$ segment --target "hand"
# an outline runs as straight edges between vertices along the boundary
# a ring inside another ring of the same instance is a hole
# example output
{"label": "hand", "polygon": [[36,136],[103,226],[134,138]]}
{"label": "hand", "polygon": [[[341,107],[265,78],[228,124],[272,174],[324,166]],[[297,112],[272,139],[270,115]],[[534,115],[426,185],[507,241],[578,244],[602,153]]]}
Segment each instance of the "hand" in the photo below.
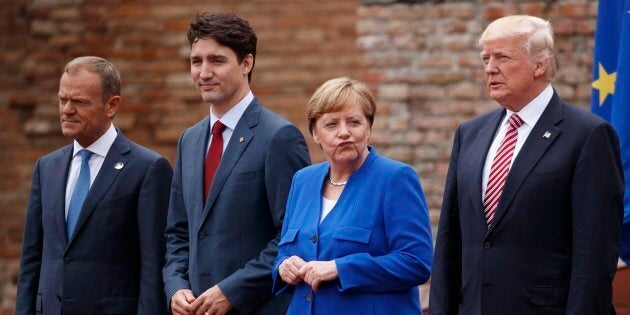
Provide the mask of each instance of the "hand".
{"label": "hand", "polygon": [[195,301],[195,297],[193,295],[192,291],[188,289],[180,289],[172,296],[170,304],[173,315],[188,315],[193,314],[192,311],[191,304]]}
{"label": "hand", "polygon": [[310,285],[313,291],[316,292],[319,286],[322,282],[334,280],[338,278],[338,272],[335,261],[331,260],[332,261],[313,261],[306,263],[300,268],[300,272],[303,276],[303,281]]}
{"label": "hand", "polygon": [[191,306],[192,314],[199,315],[223,315],[227,313],[232,307],[231,303],[225,296],[219,287],[215,285],[200,295],[194,302]]}
{"label": "hand", "polygon": [[297,256],[292,256],[287,259],[283,261],[280,265],[278,269],[279,274],[283,281],[291,285],[295,285],[302,281],[303,281],[303,274],[299,272],[301,268],[306,264],[304,260]]}

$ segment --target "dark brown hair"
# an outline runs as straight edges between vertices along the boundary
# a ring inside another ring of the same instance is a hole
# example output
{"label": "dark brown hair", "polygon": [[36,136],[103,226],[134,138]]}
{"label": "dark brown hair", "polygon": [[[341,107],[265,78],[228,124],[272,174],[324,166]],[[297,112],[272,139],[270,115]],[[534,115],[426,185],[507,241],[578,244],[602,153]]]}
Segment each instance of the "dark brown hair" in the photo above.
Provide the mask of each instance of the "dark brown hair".
{"label": "dark brown hair", "polygon": [[232,13],[217,13],[215,14],[206,12],[197,15],[191,23],[187,35],[190,45],[200,39],[212,39],[221,45],[229,48],[235,52],[239,64],[243,62],[244,58],[250,53],[253,57],[253,61],[252,68],[248,75],[248,79],[251,83],[251,78],[255,62],[257,39],[256,34],[247,21]]}

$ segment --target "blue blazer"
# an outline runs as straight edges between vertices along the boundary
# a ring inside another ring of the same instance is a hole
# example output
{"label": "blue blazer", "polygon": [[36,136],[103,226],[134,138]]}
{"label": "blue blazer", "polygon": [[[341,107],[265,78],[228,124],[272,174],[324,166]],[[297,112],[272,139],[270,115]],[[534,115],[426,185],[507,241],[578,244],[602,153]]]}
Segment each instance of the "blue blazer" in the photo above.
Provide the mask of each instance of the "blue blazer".
{"label": "blue blazer", "polygon": [[[374,149],[370,148],[370,153],[361,167],[351,175],[336,205],[320,224],[319,220],[322,206],[322,188],[329,172],[329,164],[325,162],[301,170],[294,177],[289,197],[279,250],[273,273],[275,293],[293,293],[288,314],[421,314],[418,286],[427,281],[430,275],[432,255],[432,238],[427,207],[421,186],[415,171],[407,165],[377,155]],[[286,285],[278,274],[278,266],[293,254],[307,261],[320,261],[335,260],[340,279],[322,284],[315,294],[304,281],[295,286]]]}
{"label": "blue blazer", "polygon": [[[16,314],[78,314],[165,314],[163,288],[160,272],[164,261],[164,231],[172,170],[168,161],[156,153],[128,140],[118,130],[118,135],[106,156],[102,166],[88,193],[73,234],[68,241],[66,234],[65,211],[65,190],[73,149],[71,144],[41,158],[35,166],[26,216],[16,302]],[[124,167],[114,167],[118,163],[123,163]]]}
{"label": "blue blazer", "polygon": [[167,299],[180,289],[191,289],[196,297],[217,283],[234,308],[232,313],[282,314],[286,309],[287,299],[271,297],[271,272],[277,252],[277,245],[284,215],[285,205],[293,173],[311,163],[303,136],[295,126],[263,107],[255,99],[249,105],[235,128],[218,167],[208,197],[203,196],[203,180],[205,155],[210,131],[208,117],[183,132],[179,142],[177,161],[172,185],[167,228],[167,259],[163,274]]}
{"label": "blue blazer", "polygon": [[500,109],[463,123],[456,132],[440,217],[430,295],[430,314],[607,314],[614,313],[611,304],[612,279],[616,269],[623,209],[622,204],[624,188],[618,139],[612,127],[599,117],[565,103],[554,93],[552,99],[531,132],[511,167],[495,216],[495,224],[488,230],[482,210],[482,171],[487,154],[505,110]]}

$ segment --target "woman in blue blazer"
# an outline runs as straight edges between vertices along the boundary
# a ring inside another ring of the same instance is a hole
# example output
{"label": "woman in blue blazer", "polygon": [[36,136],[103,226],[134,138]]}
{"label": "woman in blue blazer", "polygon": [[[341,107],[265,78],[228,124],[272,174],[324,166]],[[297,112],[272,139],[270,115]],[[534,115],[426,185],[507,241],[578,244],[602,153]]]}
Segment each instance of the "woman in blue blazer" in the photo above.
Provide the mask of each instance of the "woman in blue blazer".
{"label": "woman in blue blazer", "polygon": [[432,240],[427,207],[419,180],[414,170],[405,164],[380,156],[367,144],[376,109],[374,100],[365,84],[347,78],[338,78],[327,81],[315,93],[309,102],[307,110],[310,131],[314,140],[322,149],[327,161],[301,170],[294,176],[287,206],[278,255],[274,268],[274,293],[294,293],[287,314],[421,314],[418,286],[427,281],[430,275],[432,256]]}

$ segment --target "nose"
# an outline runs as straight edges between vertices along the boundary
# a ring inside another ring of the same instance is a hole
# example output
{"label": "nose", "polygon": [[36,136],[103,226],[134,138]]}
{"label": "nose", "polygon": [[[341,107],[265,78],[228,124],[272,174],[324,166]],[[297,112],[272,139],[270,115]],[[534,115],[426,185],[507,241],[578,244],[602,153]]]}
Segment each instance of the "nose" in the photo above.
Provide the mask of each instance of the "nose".
{"label": "nose", "polygon": [[497,73],[498,71],[498,69],[496,65],[495,61],[496,60],[492,57],[488,59],[486,64],[485,65],[484,69],[485,73],[490,74]]}
{"label": "nose", "polygon": [[200,78],[205,80],[206,79],[211,79],[213,76],[213,68],[211,64],[211,63],[203,61],[201,68],[200,77]]}
{"label": "nose", "polygon": [[349,130],[345,122],[339,124],[338,135],[340,138],[348,138],[350,135]]}
{"label": "nose", "polygon": [[62,114],[70,114],[74,112],[75,108],[70,100],[66,100],[65,102],[60,101],[59,103],[60,105],[60,109]]}

